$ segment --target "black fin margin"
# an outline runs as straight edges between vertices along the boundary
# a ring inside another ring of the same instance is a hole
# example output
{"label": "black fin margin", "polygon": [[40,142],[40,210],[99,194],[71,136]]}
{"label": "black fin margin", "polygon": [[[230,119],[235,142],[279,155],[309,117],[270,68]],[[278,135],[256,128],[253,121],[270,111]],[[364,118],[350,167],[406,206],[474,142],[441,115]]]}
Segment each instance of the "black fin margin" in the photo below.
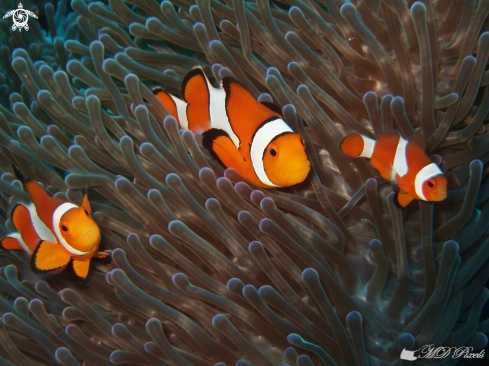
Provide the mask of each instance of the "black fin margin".
{"label": "black fin margin", "polygon": [[221,79],[221,86],[224,90],[225,92],[225,104],[226,108],[227,108],[229,97],[230,99],[230,86],[233,82],[234,83],[238,85],[244,89],[248,91],[238,80],[233,77],[229,76],[225,76],[225,77]]}
{"label": "black fin margin", "polygon": [[69,276],[72,281],[76,283],[83,283],[89,277],[90,271],[88,273],[86,278],[81,277],[76,274],[76,272],[73,267],[73,258],[68,264],[68,270]]}
{"label": "black fin margin", "polygon": [[343,136],[340,142],[339,143],[338,148],[339,146],[340,151],[344,154],[343,149],[342,151],[341,147],[346,138],[349,134],[348,134],[344,136]]}
{"label": "black fin margin", "polygon": [[7,235],[8,236],[2,237],[0,239],[0,250],[9,251],[17,250],[26,253],[26,252],[23,248],[17,249],[8,249],[4,247],[2,243],[3,243],[4,239],[11,238],[9,239],[14,239],[19,240],[11,237]]}
{"label": "black fin margin", "polygon": [[222,88],[226,91],[227,94],[229,91],[229,87],[231,83],[234,83],[242,87],[243,87],[243,89],[247,90],[240,81],[235,78],[231,76],[226,76],[221,79],[221,84]]}
{"label": "black fin margin", "polygon": [[5,238],[6,237],[4,237],[0,239],[0,249],[3,250],[8,250],[4,248],[2,244],[2,243]]}
{"label": "black fin margin", "polygon": [[33,273],[40,274],[50,274],[54,271],[57,271],[66,266],[66,265],[59,266],[59,267],[47,270],[41,270],[36,267],[35,264],[36,259],[38,251],[44,241],[40,239],[40,241],[33,253],[30,260],[30,266]]}
{"label": "black fin margin", "polygon": [[[243,86],[243,84],[238,80],[233,77],[229,76],[225,76],[227,77],[222,78],[221,84],[226,93],[226,107],[227,105],[227,101],[230,94],[230,86],[233,82],[249,92],[249,90]],[[263,102],[258,102],[260,103],[272,111],[276,113],[282,118],[283,118],[282,109],[277,105],[272,102],[269,102],[265,101]]]}
{"label": "black fin margin", "polygon": [[159,87],[155,87],[151,89],[152,93],[155,95],[157,95],[159,92],[163,92],[167,93],[163,88],[158,86]]}
{"label": "black fin margin", "polygon": [[274,112],[278,114],[283,118],[282,109],[277,105],[271,102],[267,102],[266,101],[262,102],[259,102],[263,105]]}
{"label": "black fin margin", "polygon": [[4,237],[0,238],[0,249],[5,251],[9,251],[11,249],[6,249],[3,245],[2,243],[4,239],[8,238],[7,237]]}
{"label": "black fin margin", "polygon": [[104,251],[104,253],[108,254],[108,256],[101,258],[94,257],[93,256],[92,261],[96,261],[97,263],[106,264],[110,264],[112,261],[112,253],[108,253]]}
{"label": "black fin margin", "polygon": [[204,80],[208,80],[201,66],[199,66],[194,68],[186,74],[182,81],[181,90],[182,100],[183,98],[186,102],[185,97],[185,92],[186,86],[190,79],[195,76],[197,75],[201,75],[204,79]]}
{"label": "black fin margin", "polygon": [[400,209],[404,209],[404,208],[399,202],[399,191],[395,191],[395,195],[393,201],[396,207]]}
{"label": "black fin margin", "polygon": [[[15,210],[22,204],[18,203],[14,205],[10,213],[10,218],[12,222],[15,228],[15,224],[13,218]],[[17,226],[16,229],[18,230]]]}
{"label": "black fin margin", "polygon": [[229,137],[229,135],[223,130],[214,128],[206,131],[202,134],[202,146],[207,149],[211,156],[220,163],[223,167],[227,168],[217,155],[212,148],[213,143],[215,139],[221,136],[224,136]]}

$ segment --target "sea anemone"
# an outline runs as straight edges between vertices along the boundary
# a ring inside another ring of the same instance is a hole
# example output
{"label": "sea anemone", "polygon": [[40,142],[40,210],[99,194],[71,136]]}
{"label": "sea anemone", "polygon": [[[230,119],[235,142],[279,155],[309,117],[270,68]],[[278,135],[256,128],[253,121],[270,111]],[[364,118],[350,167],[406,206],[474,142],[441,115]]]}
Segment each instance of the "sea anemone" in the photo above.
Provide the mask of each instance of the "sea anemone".
{"label": "sea anemone", "polygon": [[[0,190],[1,236],[14,230],[8,211],[16,201],[29,199],[21,183],[29,178],[41,182],[51,194],[79,204],[86,189],[102,233],[101,248],[112,250],[112,264],[94,264],[85,283],[74,283],[66,274],[41,279],[31,273],[25,252],[2,252],[0,258],[0,364],[5,365],[214,365],[261,366],[284,365],[385,365],[399,361],[401,350],[417,350],[424,346],[471,347],[473,353],[486,346],[489,323],[481,314],[489,293],[489,198],[488,165],[489,58],[488,1],[452,1],[355,0],[351,3],[329,0],[255,0],[176,0],[160,2],[143,0],[96,2],[76,0],[25,6],[40,16],[29,20],[30,31],[11,31],[9,17],[0,21]],[[150,91],[156,85],[178,95],[183,76],[197,64],[216,80],[233,75],[259,100],[281,105],[285,121],[304,138],[312,165],[308,179],[298,186],[279,190],[260,190],[231,169],[225,170],[201,147],[200,136],[179,129],[176,121]],[[449,180],[449,195],[441,204],[416,201],[403,210],[395,204],[395,187],[381,178],[365,159],[351,159],[340,152],[339,141],[352,130],[371,137],[388,130],[397,130],[407,139],[418,138]],[[451,366],[462,359],[449,356],[438,363]],[[18,5],[4,0],[0,5],[4,13]]]}

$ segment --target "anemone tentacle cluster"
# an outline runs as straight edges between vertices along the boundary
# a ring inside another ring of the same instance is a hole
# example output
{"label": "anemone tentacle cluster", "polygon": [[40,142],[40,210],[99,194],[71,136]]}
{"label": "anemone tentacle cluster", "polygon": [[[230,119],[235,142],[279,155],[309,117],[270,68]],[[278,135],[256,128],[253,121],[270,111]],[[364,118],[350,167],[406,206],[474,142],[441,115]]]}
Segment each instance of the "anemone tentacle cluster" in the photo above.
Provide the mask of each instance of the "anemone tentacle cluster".
{"label": "anemone tentacle cluster", "polygon": [[[75,283],[63,275],[43,280],[31,274],[25,253],[11,251],[0,254],[0,365],[240,365],[401,365],[400,350],[414,350],[426,345],[485,348],[489,324],[481,315],[489,294],[485,285],[489,277],[489,133],[487,129],[489,106],[489,40],[489,0],[438,0],[434,1],[358,0],[347,2],[328,0],[196,0],[142,0],[94,2],[61,0],[56,4],[26,1],[23,6],[39,15],[27,32],[12,31],[7,18],[0,21],[0,236],[14,230],[8,211],[17,201],[29,199],[21,181],[35,178],[53,195],[79,204],[86,188],[103,235],[101,247],[112,250],[112,264],[94,266],[86,283]],[[281,190],[262,190],[248,183],[233,170],[223,170],[200,145],[198,135],[178,130],[178,123],[150,91],[156,85],[178,95],[183,76],[198,64],[218,81],[225,76],[234,76],[259,100],[281,105],[285,121],[304,137],[312,166],[308,179],[299,186]],[[346,133],[356,131],[371,137],[388,130],[397,130],[407,139],[418,137],[449,180],[447,200],[434,204],[418,200],[401,210],[395,203],[395,187],[384,181],[365,159],[351,159],[341,153],[338,144]],[[448,358],[415,363],[453,365],[462,359]],[[2,14],[18,5],[10,1],[1,1]]]}

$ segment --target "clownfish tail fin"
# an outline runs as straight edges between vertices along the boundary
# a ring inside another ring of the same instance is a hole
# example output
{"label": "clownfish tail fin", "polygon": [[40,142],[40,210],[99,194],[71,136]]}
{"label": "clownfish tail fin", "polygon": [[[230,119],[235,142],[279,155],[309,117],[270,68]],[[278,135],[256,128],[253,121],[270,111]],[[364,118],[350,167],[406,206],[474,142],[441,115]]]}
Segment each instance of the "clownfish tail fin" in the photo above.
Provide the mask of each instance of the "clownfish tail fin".
{"label": "clownfish tail fin", "polygon": [[0,249],[5,250],[22,250],[24,249],[21,244],[19,240],[16,238],[11,236],[7,236],[0,239]]}
{"label": "clownfish tail fin", "polygon": [[362,157],[371,158],[375,145],[375,141],[369,138],[358,133],[351,133],[343,138],[340,144],[340,148],[342,152],[351,157]]}

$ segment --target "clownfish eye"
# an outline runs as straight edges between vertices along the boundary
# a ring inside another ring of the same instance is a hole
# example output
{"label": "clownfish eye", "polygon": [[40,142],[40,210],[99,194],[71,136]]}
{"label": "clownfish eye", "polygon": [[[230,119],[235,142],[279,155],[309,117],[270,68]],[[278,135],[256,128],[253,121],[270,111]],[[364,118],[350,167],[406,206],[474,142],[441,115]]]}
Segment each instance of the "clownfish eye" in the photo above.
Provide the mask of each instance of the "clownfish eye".
{"label": "clownfish eye", "polygon": [[277,153],[275,149],[272,149],[271,148],[270,153],[272,156],[276,156],[277,154]]}
{"label": "clownfish eye", "polygon": [[85,208],[84,210],[87,216],[90,216],[90,214],[89,210]]}
{"label": "clownfish eye", "polygon": [[435,184],[434,180],[430,179],[427,183],[430,188],[432,188],[436,185]]}
{"label": "clownfish eye", "polygon": [[64,225],[61,226],[62,231],[67,232],[68,231],[68,227]]}

